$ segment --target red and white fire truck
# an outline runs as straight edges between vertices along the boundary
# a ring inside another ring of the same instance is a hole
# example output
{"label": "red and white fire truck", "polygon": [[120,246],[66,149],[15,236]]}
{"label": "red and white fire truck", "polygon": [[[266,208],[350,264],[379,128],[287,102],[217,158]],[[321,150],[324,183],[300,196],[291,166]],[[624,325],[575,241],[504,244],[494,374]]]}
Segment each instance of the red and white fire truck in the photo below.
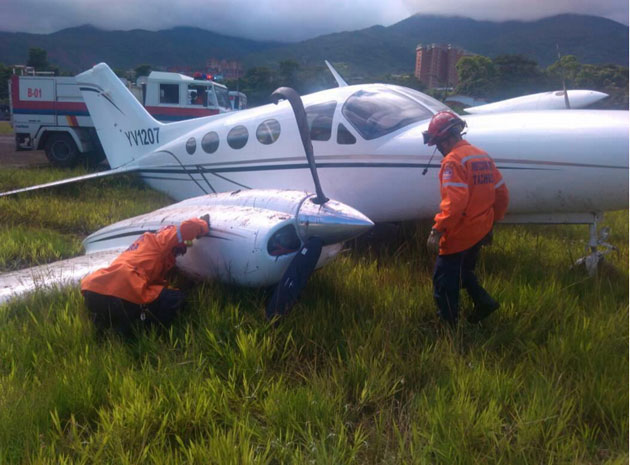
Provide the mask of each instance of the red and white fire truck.
{"label": "red and white fire truck", "polygon": [[[104,159],[104,154],[89,114],[74,77],[65,77],[19,74],[14,72],[9,82],[9,92],[11,123],[15,133],[17,150],[44,150],[51,164],[61,167],[71,167],[82,161],[93,166]],[[176,73],[154,71],[147,77],[142,77],[134,84],[125,83],[135,96],[156,119],[165,122],[194,118],[232,111],[228,90],[224,85],[212,81],[208,75],[200,75],[195,78]]]}
{"label": "red and white fire truck", "polygon": [[229,91],[229,98],[232,110],[241,110],[247,108],[247,99],[246,95],[242,92],[238,91]]}

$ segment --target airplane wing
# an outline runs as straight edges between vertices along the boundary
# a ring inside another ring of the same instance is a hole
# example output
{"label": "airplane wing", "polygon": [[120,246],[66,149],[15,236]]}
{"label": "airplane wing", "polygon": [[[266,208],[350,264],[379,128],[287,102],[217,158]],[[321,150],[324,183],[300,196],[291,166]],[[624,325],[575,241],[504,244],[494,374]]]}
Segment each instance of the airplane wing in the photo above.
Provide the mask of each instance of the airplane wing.
{"label": "airplane wing", "polygon": [[93,271],[108,266],[125,248],[118,248],[80,256],[48,264],[8,273],[0,274],[0,305],[12,299],[40,289],[48,290],[78,284],[82,278]]}
{"label": "airplane wing", "polygon": [[0,197],[2,197],[24,192],[42,189],[81,181],[89,179],[99,178],[109,176],[126,173],[133,172],[139,169],[136,165],[132,167],[121,167],[110,170],[89,174],[71,178],[68,178],[43,184],[26,187],[5,192],[0,192]]}
{"label": "airplane wing", "polygon": [[[561,110],[572,108],[583,108],[607,97],[609,94],[591,90],[579,90],[563,91],[553,91],[521,96],[509,99],[482,105],[465,108],[464,111],[470,114],[481,114],[526,111]],[[570,103],[570,108],[567,104],[567,99]]]}

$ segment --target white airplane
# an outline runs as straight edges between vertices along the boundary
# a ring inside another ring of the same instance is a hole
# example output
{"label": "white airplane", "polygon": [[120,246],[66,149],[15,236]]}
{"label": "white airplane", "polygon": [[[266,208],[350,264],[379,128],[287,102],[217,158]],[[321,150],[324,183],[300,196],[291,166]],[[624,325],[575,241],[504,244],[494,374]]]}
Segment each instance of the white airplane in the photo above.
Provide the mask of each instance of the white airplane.
{"label": "white airplane", "polygon": [[[296,277],[289,265],[306,251],[313,249],[313,240],[329,233],[320,256],[316,240],[313,255],[320,266],[335,256],[344,240],[368,229],[372,221],[381,222],[433,217],[439,205],[438,160],[433,161],[435,152],[422,144],[422,135],[433,114],[448,107],[425,94],[400,86],[373,84],[349,86],[336,74],[339,87],[303,97],[308,131],[293,100],[226,114],[167,124],[159,123],[150,116],[104,63],[76,76],[112,170],[18,190],[3,195],[125,172],[136,172],[148,185],[178,200],[190,200],[104,228],[85,239],[86,257],[77,257],[79,272],[61,273],[75,282],[88,271],[105,265],[144,231],[210,212],[213,238],[202,238],[177,264],[180,268],[199,277],[215,278],[247,285],[269,285],[283,275]],[[590,244],[594,255],[598,254],[596,227],[603,211],[628,208],[628,111],[547,111],[467,116],[467,140],[489,152],[504,175],[511,197],[508,222],[592,223]],[[0,276],[0,302],[25,291],[14,292],[19,281],[28,290],[41,285],[44,275],[56,273],[61,267],[53,265]],[[287,296],[293,280],[279,279],[279,301],[295,301],[296,295]],[[308,153],[309,134],[316,156],[312,162],[304,160],[303,149]],[[302,191],[315,182],[317,203],[311,204],[310,195]],[[278,248],[271,239],[282,231],[281,239]],[[298,280],[303,284],[311,272],[303,272]],[[325,202],[324,189],[336,202]],[[56,275],[50,281],[61,282]]]}
{"label": "white airplane", "polygon": [[589,90],[570,90],[566,91],[560,90],[527,95],[500,101],[487,104],[470,107],[463,109],[470,114],[501,113],[523,111],[558,110],[567,109],[567,101],[570,102],[568,106],[574,109],[586,107],[609,96],[608,94],[601,92]]}

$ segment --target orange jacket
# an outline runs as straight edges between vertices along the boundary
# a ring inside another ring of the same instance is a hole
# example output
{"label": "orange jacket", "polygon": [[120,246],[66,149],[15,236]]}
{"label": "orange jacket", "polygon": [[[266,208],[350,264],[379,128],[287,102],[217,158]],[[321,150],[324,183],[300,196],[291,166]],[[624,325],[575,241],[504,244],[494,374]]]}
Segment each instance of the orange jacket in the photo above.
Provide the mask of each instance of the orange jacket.
{"label": "orange jacket", "polygon": [[159,230],[156,234],[149,232],[145,233],[111,263],[109,267],[100,269],[85,277],[81,283],[81,290],[118,297],[138,305],[147,304],[155,300],[163,290],[167,283],[165,279],[166,274],[175,264],[176,257],[173,249],[182,243],[208,233],[208,224],[203,220],[194,218],[183,222],[179,227],[173,226],[168,226]]}
{"label": "orange jacket", "polygon": [[434,229],[443,232],[439,249],[440,255],[452,254],[468,249],[478,242],[492,229],[494,222],[504,217],[509,201],[509,193],[501,174],[488,154],[463,140],[458,142],[442,161],[439,175],[441,196],[440,211],[435,217]]}

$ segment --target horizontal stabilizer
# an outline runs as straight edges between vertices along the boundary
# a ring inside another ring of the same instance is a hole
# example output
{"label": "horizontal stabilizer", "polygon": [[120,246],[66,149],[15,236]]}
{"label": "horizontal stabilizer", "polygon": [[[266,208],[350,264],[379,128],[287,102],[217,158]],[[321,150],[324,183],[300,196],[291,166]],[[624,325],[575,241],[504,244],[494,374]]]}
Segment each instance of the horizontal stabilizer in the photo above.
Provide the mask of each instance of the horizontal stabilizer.
{"label": "horizontal stabilizer", "polygon": [[102,252],[98,252],[52,263],[8,273],[0,274],[0,305],[14,298],[23,296],[38,290],[49,290],[70,285],[77,285],[83,277],[98,269],[108,266],[124,249],[120,248]]}
{"label": "horizontal stabilizer", "polygon": [[0,193],[0,197],[3,197],[20,193],[68,184],[82,181],[90,179],[99,178],[114,175],[132,172],[138,170],[138,166],[132,167],[122,167],[111,170],[104,171],[81,176],[59,180],[48,183],[22,188]]}

